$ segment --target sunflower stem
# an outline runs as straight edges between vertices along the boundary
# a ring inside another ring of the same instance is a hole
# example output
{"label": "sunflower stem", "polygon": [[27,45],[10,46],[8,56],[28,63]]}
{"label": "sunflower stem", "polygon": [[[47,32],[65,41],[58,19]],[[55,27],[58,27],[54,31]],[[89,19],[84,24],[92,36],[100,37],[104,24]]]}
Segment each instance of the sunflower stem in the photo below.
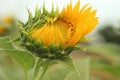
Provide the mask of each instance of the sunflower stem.
{"label": "sunflower stem", "polygon": [[38,79],[39,80],[43,80],[43,78],[45,74],[47,71],[47,69],[45,69]]}

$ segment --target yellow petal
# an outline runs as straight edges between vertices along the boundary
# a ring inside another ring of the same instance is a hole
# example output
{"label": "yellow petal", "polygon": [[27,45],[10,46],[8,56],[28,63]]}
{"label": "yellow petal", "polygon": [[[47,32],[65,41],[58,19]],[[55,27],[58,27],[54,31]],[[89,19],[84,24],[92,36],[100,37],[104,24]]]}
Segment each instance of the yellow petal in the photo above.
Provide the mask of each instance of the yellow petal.
{"label": "yellow petal", "polygon": [[0,34],[1,34],[5,32],[5,28],[2,26],[0,26]]}
{"label": "yellow petal", "polygon": [[64,39],[60,31],[57,26],[54,26],[54,30],[55,34],[54,33],[55,37],[55,42],[54,40],[55,44],[59,44],[65,41],[64,40]]}
{"label": "yellow petal", "polygon": [[79,27],[77,27],[75,32],[72,38],[71,39],[70,43],[71,45],[75,45],[80,39],[83,35],[81,33],[81,28]]}

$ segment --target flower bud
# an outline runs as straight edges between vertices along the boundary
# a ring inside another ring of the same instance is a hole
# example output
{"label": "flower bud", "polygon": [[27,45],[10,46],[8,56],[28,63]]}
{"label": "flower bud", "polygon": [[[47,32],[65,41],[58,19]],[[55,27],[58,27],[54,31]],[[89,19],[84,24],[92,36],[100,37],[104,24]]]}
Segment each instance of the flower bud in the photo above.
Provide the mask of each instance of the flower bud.
{"label": "flower bud", "polygon": [[54,6],[53,6],[51,11],[49,12],[47,9],[46,10],[44,5],[42,10],[39,10],[37,7],[36,10],[34,18],[28,9],[29,17],[28,22],[25,24],[21,23],[23,22],[18,22],[19,27],[21,32],[20,41],[21,41],[23,46],[24,46],[30,51],[34,54],[40,57],[50,59],[58,59],[62,57],[68,56],[76,47],[76,45],[77,43],[82,41],[85,35],[92,31],[97,24],[98,24],[98,20],[95,16],[96,14],[96,10],[92,10],[92,6],[88,7],[88,5],[83,6],[82,10],[81,8],[80,10],[80,1],[78,1],[78,2],[73,8],[72,6],[72,2],[66,7],[62,9],[62,10],[60,13],[58,9],[54,10]]}

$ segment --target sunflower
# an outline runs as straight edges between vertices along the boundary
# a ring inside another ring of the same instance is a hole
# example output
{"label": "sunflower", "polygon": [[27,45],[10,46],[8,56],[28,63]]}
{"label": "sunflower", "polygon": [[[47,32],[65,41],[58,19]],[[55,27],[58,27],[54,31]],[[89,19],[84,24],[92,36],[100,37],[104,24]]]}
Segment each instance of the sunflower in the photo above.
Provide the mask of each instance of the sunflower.
{"label": "sunflower", "polygon": [[5,35],[5,32],[6,34],[8,30],[11,24],[12,26],[13,22],[13,18],[10,16],[6,16],[1,19],[0,20],[0,35]]}
{"label": "sunflower", "polygon": [[2,26],[0,26],[0,35],[1,35],[5,32],[5,28]]}
{"label": "sunflower", "polygon": [[32,17],[32,15],[28,9],[29,17],[28,22],[25,24],[21,23],[23,22],[18,22],[21,32],[20,42],[21,41],[22,41],[24,46],[29,50],[41,57],[54,59],[66,56],[72,51],[74,50],[76,44],[82,41],[86,34],[87,34],[93,30],[96,26],[98,23],[98,19],[96,16],[96,10],[92,10],[92,6],[90,6],[87,4],[81,8],[80,7],[80,1],[78,1],[76,5],[73,8],[72,4],[72,0],[67,6],[63,8],[61,12],[60,13],[58,9],[54,10],[54,5],[52,8],[51,12],[48,12],[44,5],[41,11],[37,7],[36,10],[35,17]]}

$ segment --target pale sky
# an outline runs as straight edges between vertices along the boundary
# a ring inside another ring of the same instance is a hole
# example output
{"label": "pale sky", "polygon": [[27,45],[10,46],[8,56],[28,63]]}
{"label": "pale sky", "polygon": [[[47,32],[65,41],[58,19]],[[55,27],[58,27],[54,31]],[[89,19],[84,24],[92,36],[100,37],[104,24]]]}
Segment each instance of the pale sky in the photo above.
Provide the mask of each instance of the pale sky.
{"label": "pale sky", "polygon": [[[58,5],[60,9],[66,4],[70,2],[70,0],[0,0],[0,15],[4,15],[8,13],[10,13],[14,15],[16,17],[24,22],[26,21],[28,16],[27,17],[27,12],[26,7],[30,9],[33,14],[34,14],[34,12],[36,5],[41,6],[45,1],[47,9],[50,9],[53,2],[55,4],[53,5]],[[91,3],[89,4],[92,5],[94,9],[97,9],[98,10],[97,15],[99,18],[99,25],[107,22],[111,22],[116,23],[120,22],[120,0],[81,0],[81,4],[82,6],[87,3]],[[79,0],[72,0],[74,6],[74,4]]]}

